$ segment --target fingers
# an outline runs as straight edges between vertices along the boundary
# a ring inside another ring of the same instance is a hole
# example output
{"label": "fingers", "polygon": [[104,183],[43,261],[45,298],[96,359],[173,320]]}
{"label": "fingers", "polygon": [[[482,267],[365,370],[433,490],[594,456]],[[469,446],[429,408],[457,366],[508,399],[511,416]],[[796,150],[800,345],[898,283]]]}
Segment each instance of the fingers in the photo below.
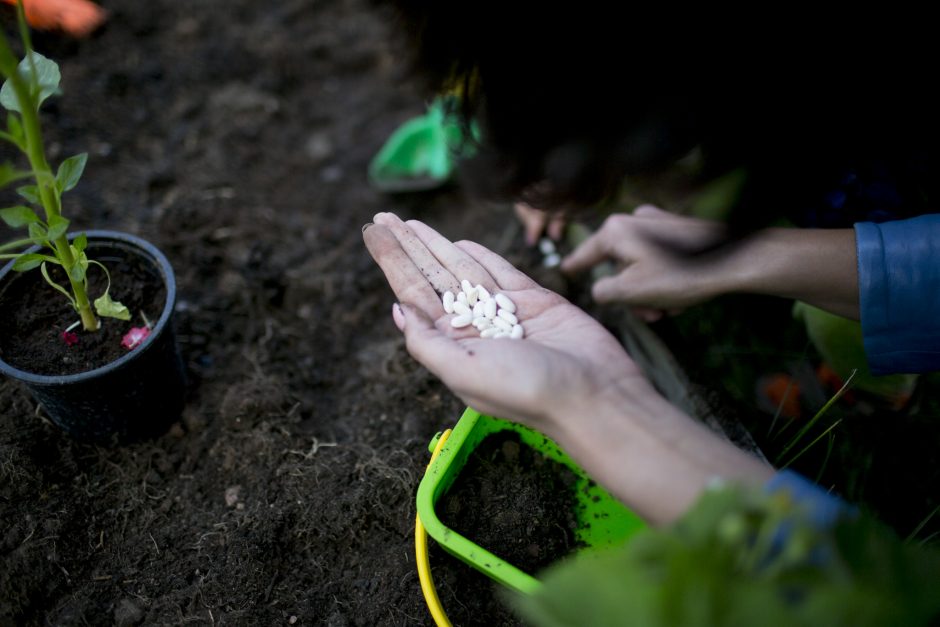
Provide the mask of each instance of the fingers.
{"label": "fingers", "polygon": [[663,318],[664,314],[663,310],[646,307],[633,307],[631,310],[633,314],[642,320],[648,323],[655,322]]}
{"label": "fingers", "polygon": [[539,288],[537,283],[500,256],[481,245],[471,241],[462,241],[455,244],[479,263],[496,281],[498,288],[508,290],[521,290]]}
{"label": "fingers", "polygon": [[560,214],[555,214],[550,220],[547,229],[547,233],[549,238],[555,241],[559,241],[563,238],[564,230],[567,222],[564,216]]}
{"label": "fingers", "polygon": [[616,301],[631,304],[631,292],[629,289],[629,281],[625,280],[622,273],[617,275],[600,279],[596,281],[592,287],[592,296],[596,302],[603,304]]}
{"label": "fingers", "polygon": [[561,262],[561,271],[568,273],[577,273],[588,269],[610,257],[611,251],[606,230],[603,228],[594,233],[583,242]]}
{"label": "fingers", "polygon": [[398,300],[412,303],[429,315],[436,317],[443,314],[443,307],[439,297],[425,276],[403,249],[395,235],[386,226],[375,224],[364,229],[363,236],[367,248],[374,259],[381,268]]}
{"label": "fingers", "polygon": [[638,217],[657,218],[670,218],[679,217],[672,213],[663,210],[653,205],[645,204],[635,208],[633,215]]}
{"label": "fingers", "polygon": [[514,208],[517,217],[523,226],[525,241],[527,245],[534,246],[543,232],[548,221],[548,217],[546,213],[533,208],[525,203],[515,203]]}
{"label": "fingers", "polygon": [[389,229],[397,239],[402,249],[439,295],[448,290],[452,291],[459,290],[459,280],[445,267],[439,261],[413,229],[394,214],[390,213],[378,213],[374,218],[374,222]]}
{"label": "fingers", "polygon": [[417,360],[446,383],[453,378],[454,373],[460,373],[464,366],[463,362],[468,358],[467,352],[453,339],[437,328],[432,320],[419,308],[407,303],[401,303],[400,309],[407,350]]}
{"label": "fingers", "polygon": [[[444,267],[453,275],[458,282],[465,279],[476,285],[480,284],[491,291],[497,287],[497,282],[491,274],[475,259],[449,240],[427,225],[415,220],[411,220],[406,223],[420,239],[440,263]],[[460,289],[459,284],[456,289]]]}

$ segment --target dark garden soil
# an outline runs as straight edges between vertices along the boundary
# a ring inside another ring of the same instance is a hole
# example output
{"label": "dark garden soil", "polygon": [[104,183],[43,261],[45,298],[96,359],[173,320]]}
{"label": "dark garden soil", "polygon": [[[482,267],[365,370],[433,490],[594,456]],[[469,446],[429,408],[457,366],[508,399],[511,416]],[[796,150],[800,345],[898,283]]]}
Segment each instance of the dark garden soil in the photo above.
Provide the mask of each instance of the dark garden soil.
{"label": "dark garden soil", "polygon": [[[397,125],[423,111],[425,100],[408,68],[388,10],[362,1],[287,2],[207,1],[190,4],[105,0],[111,19],[102,31],[81,43],[39,33],[34,45],[61,65],[63,95],[46,102],[42,119],[52,162],[88,150],[88,165],[79,186],[64,197],[74,228],[107,228],[138,234],[163,249],[175,268],[178,284],[177,329],[191,387],[183,419],[156,440],[110,449],[73,442],[45,420],[32,398],[12,380],[0,384],[0,624],[214,624],[431,625],[416,576],[413,541],[414,497],[434,433],[457,422],[464,405],[408,356],[389,314],[394,297],[362,245],[360,227],[379,211],[391,210],[428,221],[453,238],[471,237],[504,252],[522,239],[507,207],[482,207],[471,213],[458,187],[419,197],[386,197],[368,187],[367,162]],[[501,606],[486,579],[479,582],[488,598],[459,600],[467,567],[435,549],[433,556],[442,602],[457,624],[499,624],[492,614]],[[0,12],[9,27],[11,12]]]}
{"label": "dark garden soil", "polygon": [[[68,375],[99,368],[127,354],[129,349],[121,344],[123,338],[133,327],[144,328],[158,320],[166,304],[166,289],[158,270],[146,258],[113,248],[97,253],[93,242],[86,251],[90,257],[106,266],[112,277],[110,287],[105,273],[95,266],[90,267],[88,278],[90,298],[99,297],[107,288],[112,299],[126,306],[134,316],[127,321],[111,318],[99,318],[99,330],[85,333],[80,326],[75,327],[78,317],[74,310],[65,305],[64,297],[56,298],[38,271],[13,275],[0,294],[0,320],[4,320],[4,331],[0,336],[0,359],[21,370],[39,375]],[[57,265],[49,270],[50,278],[60,285],[67,285],[66,275]]]}
{"label": "dark garden soil", "polygon": [[[87,150],[89,162],[81,184],[64,198],[73,227],[121,230],[143,237],[163,249],[176,270],[178,284],[177,329],[191,387],[182,419],[160,438],[115,449],[76,443],[47,422],[29,395],[14,381],[0,380],[0,624],[45,624],[431,625],[414,566],[414,494],[429,457],[426,445],[436,432],[457,422],[463,404],[408,356],[390,315],[393,295],[362,245],[360,227],[379,211],[391,210],[427,221],[450,237],[474,239],[520,262],[521,235],[507,206],[469,206],[458,186],[423,196],[386,197],[367,186],[366,165],[396,125],[423,111],[424,101],[393,32],[392,13],[362,0],[221,1],[103,0],[111,15],[105,29],[81,43],[50,35],[36,35],[36,48],[61,64],[63,95],[47,102],[42,117],[53,163]],[[512,623],[487,581],[438,549],[431,552],[442,603],[457,625]],[[545,274],[550,287],[565,287],[556,274]],[[0,12],[8,29],[12,13]]]}
{"label": "dark garden soil", "polygon": [[517,433],[509,430],[488,436],[478,445],[455,481],[438,505],[438,517],[448,527],[526,573],[535,574],[569,553],[577,547],[574,533],[577,529],[575,483],[577,476],[567,468],[521,442]]}

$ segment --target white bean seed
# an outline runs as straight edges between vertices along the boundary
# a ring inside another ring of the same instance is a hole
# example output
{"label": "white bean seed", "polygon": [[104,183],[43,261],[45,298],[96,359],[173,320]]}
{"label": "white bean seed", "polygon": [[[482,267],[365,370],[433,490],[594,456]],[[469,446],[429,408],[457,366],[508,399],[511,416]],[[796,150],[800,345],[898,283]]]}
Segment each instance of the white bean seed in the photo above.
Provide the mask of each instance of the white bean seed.
{"label": "white bean seed", "polygon": [[509,323],[509,322],[502,318],[497,317],[493,319],[493,324],[498,328],[503,331],[507,332],[507,333],[511,331],[513,325]]}
{"label": "white bean seed", "polygon": [[518,324],[518,319],[516,315],[505,309],[499,309],[498,316],[513,325]]}
{"label": "white bean seed", "polygon": [[498,292],[495,296],[496,302],[500,308],[507,310],[511,313],[516,313],[516,306],[513,301],[503,294]]}
{"label": "white bean seed", "polygon": [[543,266],[547,268],[553,268],[559,266],[561,262],[561,256],[556,253],[552,253],[545,256],[543,260]]}
{"label": "white bean seed", "polygon": [[455,297],[454,293],[448,290],[443,295],[443,305],[445,312],[449,314],[454,312],[454,307]]}
{"label": "white bean seed", "polygon": [[472,322],[472,317],[468,314],[463,315],[459,315],[451,319],[451,326],[455,328],[461,328],[469,326]]}
{"label": "white bean seed", "polygon": [[525,331],[516,314],[517,309],[515,303],[507,296],[501,293],[493,294],[481,284],[473,285],[466,279],[462,279],[460,283],[461,289],[456,293],[449,290],[444,292],[442,299],[446,313],[457,314],[450,321],[453,328],[463,328],[471,325],[478,330],[481,338],[500,339],[504,338],[521,339],[525,337]]}
{"label": "white bean seed", "polygon": [[542,238],[539,242],[539,248],[541,253],[545,256],[552,254],[556,252],[556,248],[554,243],[551,239],[547,238]]}

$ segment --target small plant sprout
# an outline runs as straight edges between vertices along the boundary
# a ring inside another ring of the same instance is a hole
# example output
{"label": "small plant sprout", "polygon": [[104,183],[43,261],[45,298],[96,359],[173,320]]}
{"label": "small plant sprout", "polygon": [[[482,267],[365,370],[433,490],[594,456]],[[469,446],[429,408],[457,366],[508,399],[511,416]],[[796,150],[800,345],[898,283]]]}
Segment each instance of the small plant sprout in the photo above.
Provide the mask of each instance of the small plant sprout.
{"label": "small plant sprout", "polygon": [[[76,186],[84,169],[88,154],[84,153],[64,159],[54,173],[46,159],[39,121],[39,108],[46,99],[59,92],[60,71],[57,64],[32,49],[21,2],[17,7],[20,34],[26,56],[18,62],[4,33],[0,30],[0,71],[6,79],[0,90],[0,105],[7,109],[6,130],[0,129],[0,138],[18,148],[26,157],[30,166],[28,170],[20,170],[7,163],[0,164],[0,188],[22,180],[30,183],[16,188],[17,193],[26,203],[0,209],[0,218],[13,228],[26,228],[27,237],[0,245],[0,259],[14,259],[14,271],[24,271],[39,268],[45,280],[55,289],[64,295],[79,314],[84,331],[93,331],[99,328],[99,322],[95,315],[130,320],[130,314],[126,307],[109,298],[110,276],[104,265],[86,256],[87,237],[81,233],[70,243],[67,237],[69,222],[62,214],[62,195]],[[105,272],[107,283],[104,293],[93,301],[94,311],[89,300],[87,272],[90,266],[96,266]],[[67,279],[68,287],[61,285],[50,276],[49,265],[61,266]],[[42,252],[26,253],[21,250],[32,245],[42,246]],[[41,217],[33,207],[41,209]]]}
{"label": "small plant sprout", "polygon": [[465,278],[461,283],[461,291],[456,295],[450,291],[445,291],[442,297],[443,306],[446,313],[455,315],[450,322],[454,328],[463,328],[471,325],[479,331],[480,337],[498,339],[506,338],[515,339],[523,339],[525,332],[516,314],[516,306],[511,299],[501,293],[493,295],[481,285],[474,286]]}

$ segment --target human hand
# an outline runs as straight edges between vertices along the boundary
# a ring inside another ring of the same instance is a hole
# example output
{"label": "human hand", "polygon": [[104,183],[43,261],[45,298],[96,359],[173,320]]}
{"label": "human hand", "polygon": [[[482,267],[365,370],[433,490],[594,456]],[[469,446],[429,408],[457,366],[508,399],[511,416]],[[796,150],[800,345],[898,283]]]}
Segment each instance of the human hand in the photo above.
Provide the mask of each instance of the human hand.
{"label": "human hand", "polygon": [[720,257],[687,258],[681,252],[701,250],[719,241],[724,233],[724,227],[718,223],[675,215],[649,205],[638,207],[633,214],[616,214],[609,217],[602,227],[563,260],[561,270],[570,273],[580,272],[608,259],[623,265],[618,274],[598,280],[591,289],[596,302],[621,302],[633,306],[635,313],[649,322],[662,317],[665,312],[673,313],[717,295],[721,290],[721,272],[728,269]]}
{"label": "human hand", "polygon": [[[403,222],[393,214],[381,213],[364,230],[364,242],[402,304],[393,306],[393,320],[404,334],[408,351],[469,405],[482,412],[527,424],[553,438],[596,480],[642,516],[658,524],[672,521],[691,505],[711,479],[716,477],[745,482],[764,482],[770,469],[718,437],[667,402],[652,386],[617,341],[598,322],[560,296],[541,287],[495,253],[478,244],[465,241],[454,244],[420,221]],[[525,340],[483,339],[472,329],[453,329],[443,308],[440,293],[458,290],[461,278],[483,286],[493,294],[502,292],[513,301],[526,332]]]}
{"label": "human hand", "polygon": [[534,208],[527,204],[522,202],[514,204],[514,211],[523,227],[526,245],[534,246],[544,234],[552,240],[557,241],[561,240],[566,222],[566,218],[559,212],[548,212]]}
{"label": "human hand", "polygon": [[[612,387],[634,389],[639,395],[656,393],[616,339],[590,316],[555,293],[541,287],[502,258],[479,244],[464,241],[454,244],[423,223],[415,221],[405,223],[393,214],[381,213],[364,232],[365,245],[380,266],[402,306],[393,308],[394,323],[404,332],[409,352],[469,405],[482,412],[514,420],[551,431],[551,420],[567,408],[574,397],[593,398]],[[441,295],[446,289],[459,293],[462,278],[481,285],[494,294],[501,292],[514,302],[527,336],[523,340],[483,339],[473,327],[454,329],[442,306]]]}

